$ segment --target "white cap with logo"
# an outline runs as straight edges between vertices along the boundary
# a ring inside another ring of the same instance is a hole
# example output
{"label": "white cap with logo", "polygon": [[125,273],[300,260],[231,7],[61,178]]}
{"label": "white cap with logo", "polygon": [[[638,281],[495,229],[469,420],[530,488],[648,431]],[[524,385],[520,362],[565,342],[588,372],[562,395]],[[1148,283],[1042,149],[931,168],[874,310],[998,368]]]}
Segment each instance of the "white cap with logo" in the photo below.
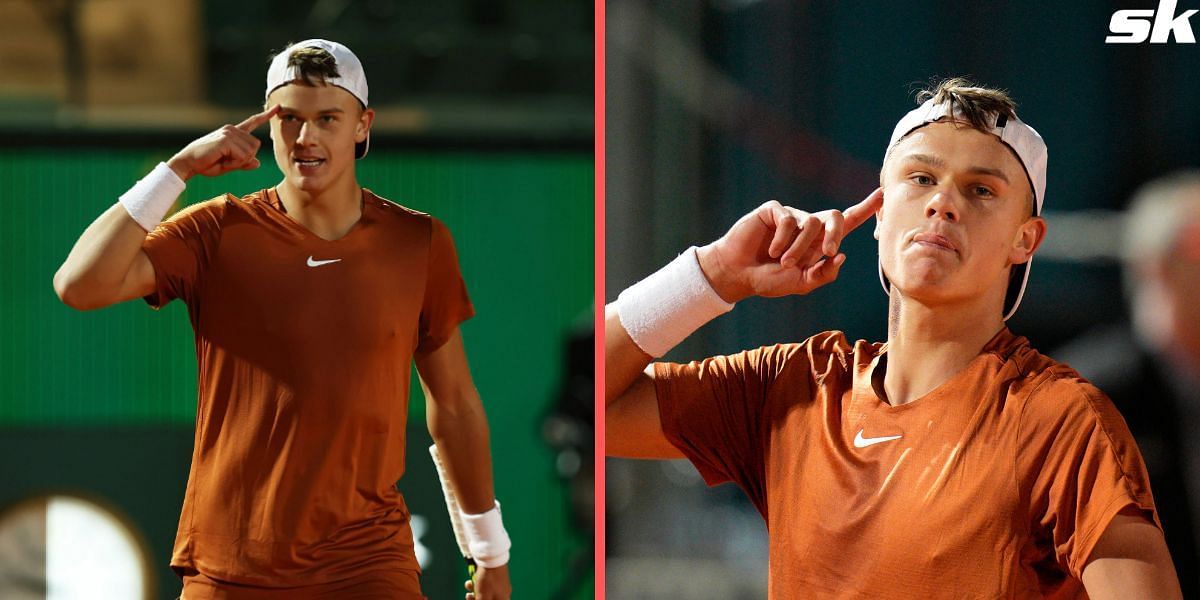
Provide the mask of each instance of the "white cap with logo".
{"label": "white cap with logo", "polygon": [[[996,136],[1016,154],[1026,173],[1034,191],[1036,215],[1041,215],[1046,184],[1047,158],[1048,152],[1044,140],[1036,130],[1016,117],[1009,119],[1002,115],[990,115],[990,126],[985,130]],[[884,160],[900,140],[916,129],[944,118],[965,122],[970,122],[957,104],[949,102],[936,103],[930,98],[920,106],[906,114],[897,124],[891,136]],[[1019,306],[1026,287],[1032,260],[1031,256],[1027,262],[1012,267],[1017,270],[1012,277],[1021,277],[1021,285],[1014,290],[1010,287],[1006,295],[1003,320],[1011,318]],[[890,285],[879,263],[880,279],[886,293],[890,291]]]}
{"label": "white cap with logo", "polygon": [[[275,56],[268,69],[265,99],[273,90],[302,78],[297,68],[288,64],[289,59],[295,50],[303,48],[319,48],[329,53],[334,59],[338,76],[326,79],[326,83],[346,90],[362,103],[364,107],[368,106],[368,85],[362,65],[357,56],[347,47],[339,43],[321,39],[309,39],[293,44]],[[369,147],[369,132],[367,139],[356,145],[356,158],[361,158],[366,155]]]}

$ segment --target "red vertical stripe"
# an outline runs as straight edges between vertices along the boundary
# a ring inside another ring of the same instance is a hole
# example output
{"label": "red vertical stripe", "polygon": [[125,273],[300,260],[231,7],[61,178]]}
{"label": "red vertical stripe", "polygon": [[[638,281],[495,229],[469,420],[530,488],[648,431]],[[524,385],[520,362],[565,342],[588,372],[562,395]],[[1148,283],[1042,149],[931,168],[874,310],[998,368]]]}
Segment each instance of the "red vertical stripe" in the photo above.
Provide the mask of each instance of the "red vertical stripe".
{"label": "red vertical stripe", "polygon": [[605,598],[605,450],[604,446],[605,432],[603,392],[604,370],[605,241],[604,212],[605,180],[605,0],[595,0],[594,37],[594,129],[595,193],[595,289],[594,312],[595,342],[595,454],[594,481],[595,499],[594,520],[595,542],[595,596],[598,600]]}

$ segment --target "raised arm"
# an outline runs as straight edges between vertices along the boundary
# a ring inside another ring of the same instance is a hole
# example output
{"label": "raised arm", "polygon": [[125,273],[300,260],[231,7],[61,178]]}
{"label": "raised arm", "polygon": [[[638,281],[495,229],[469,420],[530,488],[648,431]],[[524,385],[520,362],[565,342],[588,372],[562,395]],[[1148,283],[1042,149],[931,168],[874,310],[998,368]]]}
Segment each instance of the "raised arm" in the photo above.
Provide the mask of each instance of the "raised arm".
{"label": "raised arm", "polygon": [[686,252],[665,268],[622,293],[619,299],[606,307],[605,352],[606,451],[609,455],[636,458],[677,458],[683,456],[663,435],[650,363],[697,328],[741,299],[754,295],[770,297],[807,293],[834,280],[846,256],[838,252],[843,238],[874,215],[882,203],[882,190],[878,189],[862,201],[845,211],[831,210],[811,214],[770,201],[743,217],[722,237],[707,246]]}
{"label": "raised arm", "polygon": [[195,175],[217,176],[236,169],[253,169],[260,166],[256,156],[260,143],[250,132],[267,121],[278,111],[276,106],[235,125],[227,125],[194,141],[154,171],[85,229],[54,276],[53,284],[58,297],[67,305],[80,310],[96,309],[147,295],[155,289],[155,271],[149,258],[141,249],[148,233],[162,218],[183,189],[185,182]]}

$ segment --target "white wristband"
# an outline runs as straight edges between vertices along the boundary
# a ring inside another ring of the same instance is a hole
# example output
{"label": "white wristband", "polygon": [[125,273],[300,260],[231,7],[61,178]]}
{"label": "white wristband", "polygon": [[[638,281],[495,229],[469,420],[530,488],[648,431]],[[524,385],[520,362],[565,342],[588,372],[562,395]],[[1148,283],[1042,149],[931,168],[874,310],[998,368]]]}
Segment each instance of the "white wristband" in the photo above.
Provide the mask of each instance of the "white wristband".
{"label": "white wristband", "polygon": [[620,321],[632,339],[641,349],[654,358],[659,358],[705,323],[731,310],[735,305],[727,302],[718,295],[700,268],[697,250],[694,245],[663,268],[623,291],[614,304]]}
{"label": "white wristband", "polygon": [[485,513],[473,515],[460,512],[464,530],[466,534],[471,555],[477,564],[485,568],[493,568],[505,565],[509,562],[511,545],[510,539],[503,525],[500,510],[500,504],[497,500],[494,507]]}
{"label": "white wristband", "polygon": [[146,231],[151,231],[159,224],[186,186],[185,182],[165,163],[160,162],[154,169],[120,197],[119,201],[134,220]]}

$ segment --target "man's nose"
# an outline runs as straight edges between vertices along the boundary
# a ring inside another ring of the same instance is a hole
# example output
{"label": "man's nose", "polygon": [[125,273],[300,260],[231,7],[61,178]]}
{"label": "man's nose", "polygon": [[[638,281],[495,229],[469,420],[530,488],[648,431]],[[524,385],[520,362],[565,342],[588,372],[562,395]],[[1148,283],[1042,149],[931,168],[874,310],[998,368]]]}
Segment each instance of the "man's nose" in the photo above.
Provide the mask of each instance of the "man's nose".
{"label": "man's nose", "polygon": [[309,122],[303,122],[301,125],[297,139],[297,144],[306,145],[313,143],[315,140],[315,126]]}
{"label": "man's nose", "polygon": [[940,216],[948,221],[955,222],[958,220],[959,212],[957,206],[960,199],[956,190],[952,189],[938,189],[930,198],[926,205],[925,215],[929,218]]}

